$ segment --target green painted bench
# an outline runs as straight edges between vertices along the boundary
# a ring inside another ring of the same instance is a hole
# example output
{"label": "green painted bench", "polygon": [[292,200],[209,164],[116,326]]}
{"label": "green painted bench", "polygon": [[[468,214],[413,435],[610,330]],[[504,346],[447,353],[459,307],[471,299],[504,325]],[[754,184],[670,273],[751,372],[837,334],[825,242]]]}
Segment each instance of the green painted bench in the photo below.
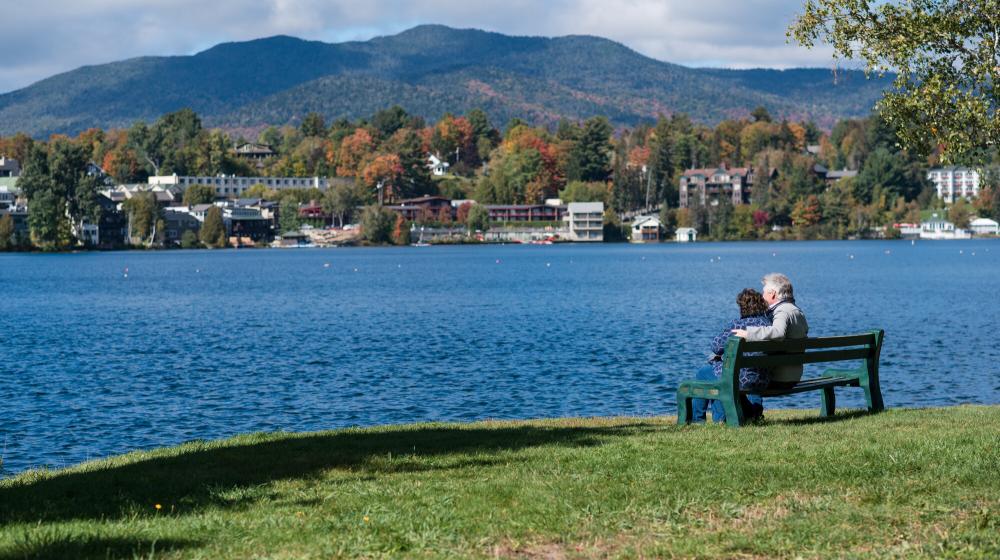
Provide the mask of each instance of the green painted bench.
{"label": "green painted bench", "polygon": [[759,391],[740,391],[768,397],[776,397],[811,391],[822,391],[821,404],[821,415],[827,417],[835,414],[834,387],[860,387],[864,392],[869,412],[881,412],[884,408],[879,382],[878,365],[884,331],[874,331],[853,335],[778,341],[749,342],[737,337],[730,337],[724,350],[722,375],[718,381],[684,381],[677,389],[678,424],[689,424],[692,420],[691,398],[719,400],[724,405],[727,425],[736,426],[746,424],[742,408],[738,403],[738,371],[745,367],[770,368],[778,366],[841,362],[861,360],[859,367],[845,369],[829,368],[818,378],[805,378],[795,385],[787,388],[770,388]]}

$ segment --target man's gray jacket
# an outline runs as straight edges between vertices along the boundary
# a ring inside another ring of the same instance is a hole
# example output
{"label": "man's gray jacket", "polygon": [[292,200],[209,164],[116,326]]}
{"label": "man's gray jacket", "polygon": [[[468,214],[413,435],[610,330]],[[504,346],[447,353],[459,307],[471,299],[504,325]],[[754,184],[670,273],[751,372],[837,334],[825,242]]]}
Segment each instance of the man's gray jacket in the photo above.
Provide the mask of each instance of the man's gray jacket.
{"label": "man's gray jacket", "polygon": [[[767,327],[746,327],[747,334],[746,341],[757,341],[793,339],[805,338],[808,333],[808,325],[805,317],[801,310],[791,300],[784,300],[774,305],[769,311],[772,317],[772,325]],[[770,373],[771,381],[790,383],[798,382],[802,375],[803,369],[801,365],[790,365],[774,368]]]}

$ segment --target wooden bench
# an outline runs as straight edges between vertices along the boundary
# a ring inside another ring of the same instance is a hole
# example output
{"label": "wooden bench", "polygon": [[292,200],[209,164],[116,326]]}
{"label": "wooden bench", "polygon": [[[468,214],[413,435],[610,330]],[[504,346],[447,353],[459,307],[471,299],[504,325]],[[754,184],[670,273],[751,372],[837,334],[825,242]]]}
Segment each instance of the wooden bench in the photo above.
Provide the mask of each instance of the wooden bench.
{"label": "wooden bench", "polygon": [[[821,415],[827,417],[835,414],[835,387],[860,387],[864,392],[869,412],[881,412],[884,408],[879,382],[878,365],[884,331],[878,330],[856,335],[777,341],[749,342],[737,337],[730,337],[724,350],[722,374],[718,381],[684,381],[677,389],[678,425],[692,423],[691,398],[720,400],[725,410],[727,425],[738,426],[745,424],[743,407],[738,404],[738,393],[758,394],[764,397],[776,397],[810,391],[822,391],[821,404]],[[739,391],[738,371],[748,367],[769,369],[778,366],[854,361],[863,361],[858,367],[846,369],[827,368],[820,377],[803,379],[794,386],[786,388],[770,388],[759,391]]]}

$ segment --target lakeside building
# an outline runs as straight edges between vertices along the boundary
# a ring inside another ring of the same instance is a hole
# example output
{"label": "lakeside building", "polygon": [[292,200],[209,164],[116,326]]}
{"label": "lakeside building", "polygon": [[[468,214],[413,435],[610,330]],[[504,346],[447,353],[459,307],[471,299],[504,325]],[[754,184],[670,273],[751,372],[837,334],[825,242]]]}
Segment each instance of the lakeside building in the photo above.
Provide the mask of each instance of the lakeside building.
{"label": "lakeside building", "polygon": [[221,175],[217,176],[179,176],[175,174],[168,176],[149,176],[149,186],[176,187],[183,191],[189,186],[196,185],[205,185],[214,187],[216,198],[240,198],[245,191],[258,184],[274,190],[315,188],[324,191],[330,187],[332,181],[336,183],[346,178],[336,178],[332,179],[317,177],[306,178],[296,177],[245,177]]}
{"label": "lakeside building", "polygon": [[1000,235],[1000,223],[994,220],[987,218],[978,218],[971,221],[969,228],[972,233],[976,235]]}
{"label": "lakeside building", "polygon": [[967,231],[956,227],[953,223],[936,217],[921,223],[920,239],[936,240],[967,239],[971,238],[971,234]]}
{"label": "lakeside building", "polygon": [[980,190],[980,174],[978,170],[966,167],[951,166],[942,168],[935,168],[928,171],[927,179],[934,184],[938,198],[949,204],[953,203],[960,197],[970,201],[978,197]]}
{"label": "lakeside building", "polygon": [[489,215],[489,219],[493,222],[556,222],[564,220],[567,210],[567,206],[559,204],[555,205],[538,204],[530,205],[505,205],[486,205]]}
{"label": "lakeside building", "polygon": [[21,169],[18,160],[0,155],[0,177],[19,177]]}
{"label": "lakeside building", "polygon": [[572,202],[567,205],[566,215],[564,219],[568,227],[568,240],[573,241],[603,242],[603,224],[604,202]]}
{"label": "lakeside building", "polygon": [[202,222],[189,213],[186,208],[166,208],[163,213],[165,228],[165,239],[168,243],[179,244],[185,232],[190,231],[197,235],[200,231]]}
{"label": "lakeside building", "polygon": [[679,179],[680,207],[687,208],[693,205],[716,205],[721,197],[728,197],[733,205],[749,204],[752,192],[755,176],[753,167],[729,168],[724,164],[714,168],[690,169],[685,171]]}
{"label": "lakeside building", "polygon": [[406,221],[415,221],[419,219],[427,221],[446,221],[441,219],[446,216],[450,220],[454,219],[456,212],[456,208],[451,200],[446,197],[426,195],[421,197],[402,200],[396,205],[388,205],[384,207],[403,216]]}
{"label": "lakeside building", "polygon": [[899,230],[901,238],[910,240],[920,238],[921,230],[922,232],[921,224],[917,223],[894,223],[892,228]]}
{"label": "lakeside building", "polygon": [[635,243],[655,243],[661,241],[661,234],[663,227],[658,217],[652,216],[639,216],[632,222],[631,231],[630,242]]}
{"label": "lakeside building", "polygon": [[697,238],[697,231],[695,228],[687,227],[679,227],[675,232],[675,241],[680,242],[696,242]]}
{"label": "lakeside building", "polygon": [[501,243],[509,242],[514,243],[549,243],[560,240],[568,240],[568,233],[566,229],[550,227],[544,228],[520,227],[516,226],[493,228],[476,235],[479,239],[486,242]]}

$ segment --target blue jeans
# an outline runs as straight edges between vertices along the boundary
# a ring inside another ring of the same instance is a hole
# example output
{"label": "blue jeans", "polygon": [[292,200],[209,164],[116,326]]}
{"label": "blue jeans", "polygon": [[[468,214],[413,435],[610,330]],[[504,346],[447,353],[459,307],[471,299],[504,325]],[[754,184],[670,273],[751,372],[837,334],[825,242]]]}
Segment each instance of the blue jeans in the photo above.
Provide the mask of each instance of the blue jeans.
{"label": "blue jeans", "polygon": [[[691,402],[692,422],[697,423],[705,422],[707,409],[711,407],[713,420],[718,423],[725,422],[726,418],[725,410],[720,401],[716,400],[694,398]],[[752,418],[763,414],[763,398],[756,394],[745,395],[741,394],[739,399],[746,417]],[[705,365],[698,370],[694,379],[701,381],[715,381],[719,378],[715,376],[713,365]]]}

